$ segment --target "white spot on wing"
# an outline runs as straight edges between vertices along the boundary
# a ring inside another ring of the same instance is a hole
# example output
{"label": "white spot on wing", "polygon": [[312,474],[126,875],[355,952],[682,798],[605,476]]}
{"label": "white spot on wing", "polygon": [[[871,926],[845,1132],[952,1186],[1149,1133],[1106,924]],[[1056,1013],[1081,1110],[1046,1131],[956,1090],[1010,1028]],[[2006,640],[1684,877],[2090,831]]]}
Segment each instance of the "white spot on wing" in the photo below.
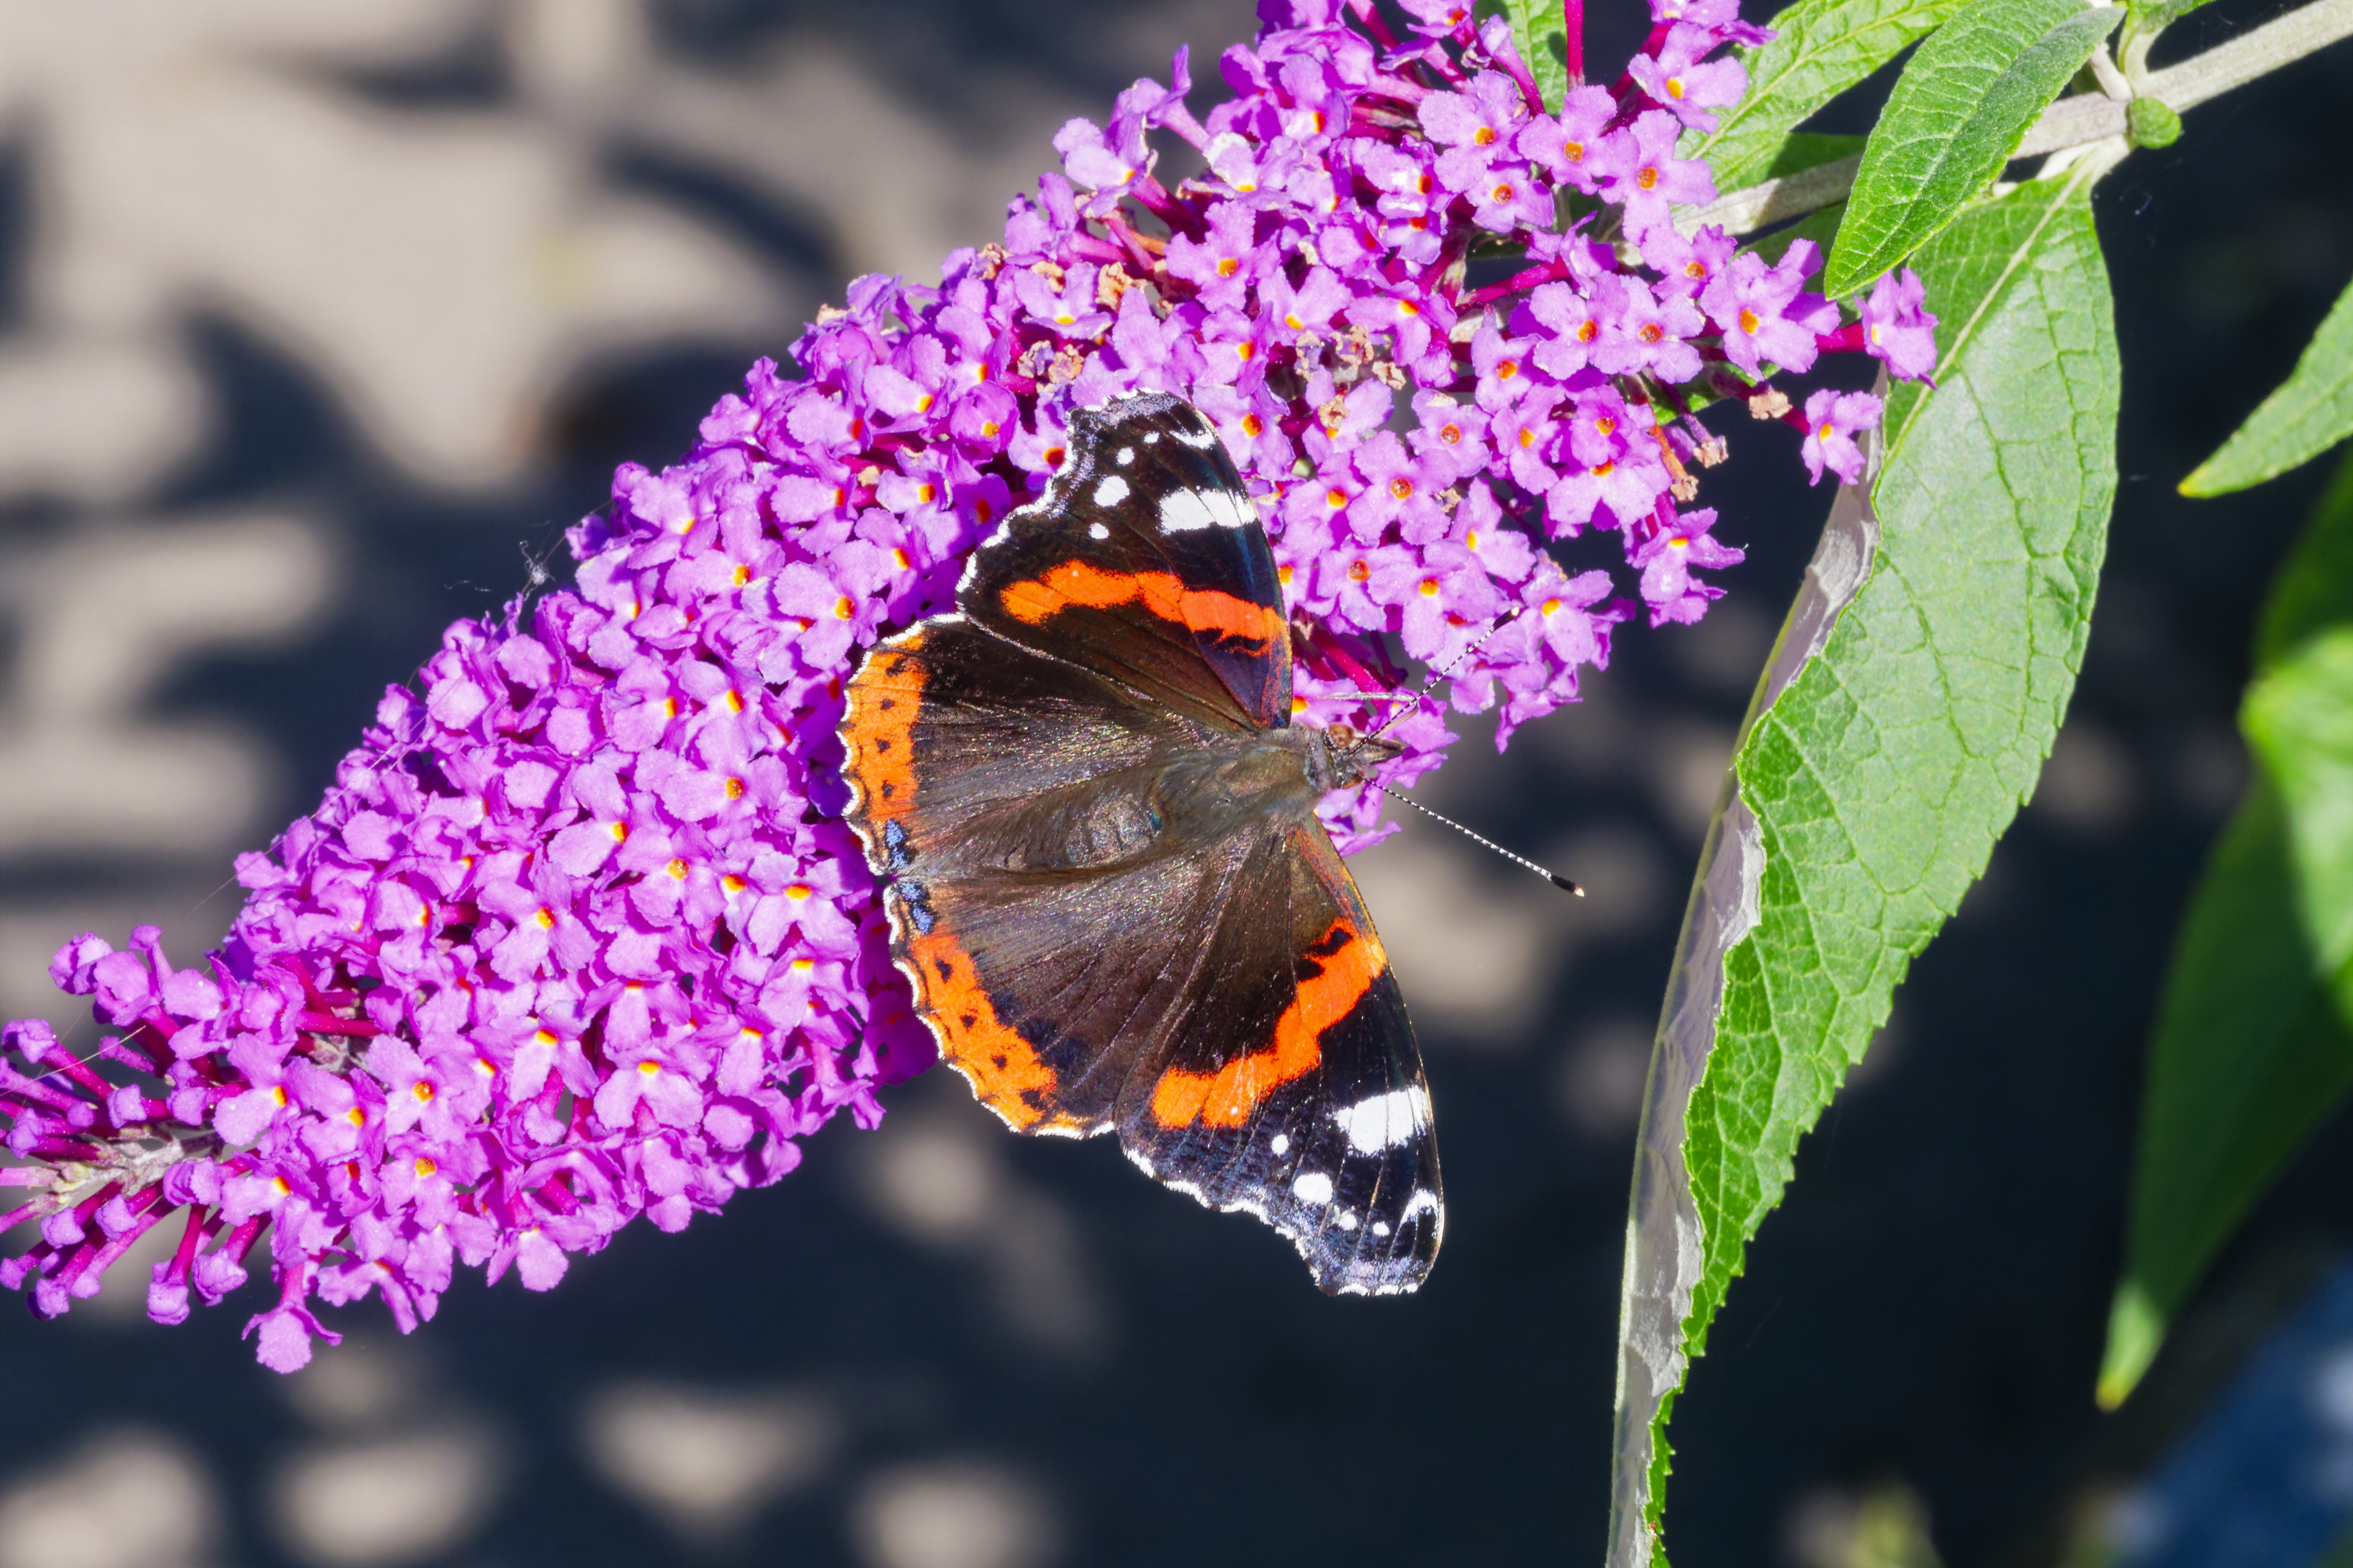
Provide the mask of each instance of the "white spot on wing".
{"label": "white spot on wing", "polygon": [[1208,490],[1180,488],[1173,489],[1161,499],[1158,522],[1164,531],[1187,531],[1211,526],[1234,528],[1254,520],[1255,512],[1230,490]]}
{"label": "white spot on wing", "polygon": [[1134,447],[1120,448],[1115,457],[1115,462],[1122,467],[1126,467],[1132,463],[1135,455]]}
{"label": "white spot on wing", "polygon": [[1271,1141],[1270,1147],[1271,1153],[1279,1157],[1287,1154],[1291,1146],[1291,1141],[1287,1134],[1278,1133]]}
{"label": "white spot on wing", "polygon": [[1359,1222],[1357,1215],[1352,1212],[1343,1211],[1337,1217],[1338,1227],[1344,1231],[1353,1231],[1357,1228]]}
{"label": "white spot on wing", "polygon": [[1099,484],[1092,494],[1096,505],[1106,507],[1115,506],[1128,496],[1130,488],[1126,480],[1116,475],[1105,477]]}
{"label": "white spot on wing", "polygon": [[1187,446],[1199,449],[1206,449],[1217,439],[1214,432],[1208,430],[1192,431],[1180,429],[1176,431],[1176,438]]}
{"label": "white spot on wing", "polygon": [[1106,526],[1100,522],[1096,522],[1090,525],[1088,531],[1090,537],[1097,541],[1106,540],[1109,536],[1109,531]]}
{"label": "white spot on wing", "polygon": [[1409,1223],[1419,1214],[1427,1212],[1434,1215],[1440,1212],[1440,1203],[1437,1194],[1430,1189],[1419,1189],[1414,1193],[1405,1206],[1400,1216],[1401,1223]]}
{"label": "white spot on wing", "polygon": [[1293,1184],[1292,1190],[1294,1196],[1303,1203],[1314,1205],[1328,1204],[1333,1197],[1335,1190],[1332,1179],[1328,1174],[1319,1172],[1307,1172],[1300,1174]]}
{"label": "white spot on wing", "polygon": [[1377,1221],[1371,1228],[1373,1236],[1385,1238],[1390,1235],[1392,1229],[1386,1221]]}
{"label": "white spot on wing", "polygon": [[1156,431],[1146,432],[1143,438],[1145,444],[1149,445],[1157,443],[1160,438],[1160,433]]}
{"label": "white spot on wing", "polygon": [[1419,1084],[1402,1089],[1386,1092],[1330,1113],[1357,1152],[1368,1154],[1378,1153],[1408,1142],[1428,1130],[1430,1123],[1430,1103],[1427,1092]]}

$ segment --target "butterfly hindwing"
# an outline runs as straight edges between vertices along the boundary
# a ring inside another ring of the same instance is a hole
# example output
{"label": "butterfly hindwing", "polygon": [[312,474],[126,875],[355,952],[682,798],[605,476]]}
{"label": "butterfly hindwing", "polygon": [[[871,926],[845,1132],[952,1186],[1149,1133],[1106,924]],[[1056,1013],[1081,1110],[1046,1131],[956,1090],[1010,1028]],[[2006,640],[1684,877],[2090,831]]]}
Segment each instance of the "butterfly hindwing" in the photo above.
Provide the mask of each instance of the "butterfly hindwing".
{"label": "butterfly hindwing", "polygon": [[1427,1276],[1442,1232],[1442,1196],[1427,1084],[1405,1005],[1360,894],[1321,826],[1312,821],[1293,827],[1281,845],[1286,886],[1249,912],[1257,921],[1287,911],[1293,971],[1285,1005],[1269,1026],[1239,1037],[1208,1031],[1185,1036],[1155,1073],[1133,1079],[1119,1116],[1122,1142],[1140,1166],[1219,1208],[1247,1208],[1293,1241],[1324,1290],[1373,1293],[1411,1291]]}

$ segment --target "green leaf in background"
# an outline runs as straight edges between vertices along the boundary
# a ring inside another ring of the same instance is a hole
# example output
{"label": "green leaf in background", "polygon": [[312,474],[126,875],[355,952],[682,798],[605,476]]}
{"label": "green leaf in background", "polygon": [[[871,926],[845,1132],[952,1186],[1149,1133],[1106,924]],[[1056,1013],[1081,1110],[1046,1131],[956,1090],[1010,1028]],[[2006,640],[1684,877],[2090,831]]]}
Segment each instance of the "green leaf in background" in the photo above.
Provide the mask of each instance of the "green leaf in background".
{"label": "green leaf in background", "polygon": [[1778,266],[1791,243],[1800,238],[1810,239],[1825,255],[1831,248],[1847,209],[1844,202],[1838,202],[1810,213],[1803,218],[1758,240],[1753,247],[1771,264]]}
{"label": "green leaf in background", "polygon": [[1782,177],[1843,158],[1859,156],[1867,142],[1866,137],[1793,131],[1783,139],[1765,173],[1767,177]]}
{"label": "green leaf in background", "polygon": [[1824,292],[1841,298],[1869,284],[1934,235],[2000,172],[2026,132],[2124,14],[2117,6],[2087,9],[2077,0],[1972,0],[1922,46],[1899,79],[1869,140],[1850,200],[1850,211],[1825,270]]}
{"label": "green leaf in background", "polygon": [[1695,884],[1654,1051],[1638,1148],[1623,1299],[1609,1568],[1646,1568],[1659,1545],[1672,1404],[1764,1215],[1781,1199],[1797,1146],[1888,1014],[1894,988],[1982,869],[2047,756],[2080,668],[2113,496],[2119,373],[2108,289],[2087,197],[2102,164],[2089,163],[1964,214],[1916,258],[1943,338],[1937,392],[1901,387],[1889,400],[1885,456],[1870,488],[1844,487],[1759,689]]}
{"label": "green leaf in background", "polygon": [[1771,16],[1776,38],[1757,49],[1735,51],[1749,75],[1749,88],[1738,102],[1720,111],[1715,131],[1685,142],[1678,155],[1709,160],[1720,192],[1729,192],[1860,150],[1861,139],[1829,155],[1784,167],[1784,144],[1804,134],[1792,130],[1836,96],[1879,68],[1955,11],[1961,0],[1800,0]]}
{"label": "green leaf in background", "polygon": [[2348,286],[2304,352],[2294,371],[2221,448],[2181,482],[2180,492],[2192,497],[2211,497],[2250,488],[2301,465],[2353,434],[2353,286]]}
{"label": "green leaf in background", "polygon": [[1516,47],[1535,81],[1547,112],[1557,114],[1564,104],[1569,86],[1566,60],[1566,23],[1562,0],[1477,0],[1473,13],[1478,16],[1504,15],[1510,20]]}
{"label": "green leaf in background", "polygon": [[2347,462],[2276,580],[2259,637],[2256,675],[2242,703],[2242,722],[2255,757],[2257,775],[2211,858],[2181,927],[2153,1037],[2126,1251],[2097,1391],[2104,1406],[2119,1405],[2144,1373],[2179,1309],[2221,1247],[2353,1081],[2353,461]]}

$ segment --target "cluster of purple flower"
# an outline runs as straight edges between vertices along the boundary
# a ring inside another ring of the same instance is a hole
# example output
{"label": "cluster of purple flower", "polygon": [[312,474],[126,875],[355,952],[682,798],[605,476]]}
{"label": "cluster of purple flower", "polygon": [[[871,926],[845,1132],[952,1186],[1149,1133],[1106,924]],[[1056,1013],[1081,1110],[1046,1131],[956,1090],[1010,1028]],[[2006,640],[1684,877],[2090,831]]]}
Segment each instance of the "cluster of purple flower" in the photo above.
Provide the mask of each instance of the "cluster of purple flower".
{"label": "cluster of purple flower", "polygon": [[[177,1249],[153,1267],[150,1314],[168,1322],[236,1288],[265,1228],[280,1299],[251,1321],[267,1365],[299,1367],[322,1328],[310,1307],[381,1293],[404,1331],[431,1314],[458,1259],[543,1289],[639,1213],[667,1230],[793,1168],[800,1138],[845,1106],[871,1126],[876,1090],[932,1059],[888,953],[871,879],[839,817],[840,685],[866,645],[951,601],[961,555],[1060,465],[1070,411],[1136,388],[1176,392],[1214,420],[1261,502],[1301,640],[1301,714],[1367,725],[1406,659],[1449,669],[1457,710],[1500,708],[1500,733],[1567,700],[1629,614],[1606,566],[1565,572],[1546,542],[1613,531],[1653,623],[1694,620],[1720,591],[1694,574],[1741,558],[1712,537],[1691,468],[1724,455],[1692,410],[1726,396],[1805,426],[1808,466],[1854,479],[1875,399],[1818,391],[1797,416],[1768,376],[1807,370],[1822,348],[1861,348],[1920,376],[1935,352],[1915,280],[1883,280],[1853,324],[1802,285],[1817,258],[1801,243],[1771,267],[1715,229],[1680,233],[1670,210],[1713,195],[1707,171],[1672,150],[1746,85],[1722,45],[1761,38],[1723,0],[1659,1],[1658,26],[1625,78],[1546,113],[1504,26],[1443,0],[1404,0],[1414,37],[1393,37],[1366,0],[1268,0],[1269,28],[1222,62],[1235,97],[1196,121],[1180,53],[1171,88],[1139,81],[1103,128],[1073,121],[1055,141],[1069,171],[1012,205],[1003,242],[949,257],[937,289],[866,277],[794,345],[799,381],[765,362],[706,418],[697,449],[662,474],[625,467],[608,512],[574,530],[577,587],[450,630],[416,694],[395,688],[319,810],[237,868],[250,900],[208,970],[174,969],[148,927],[121,952],[88,935],[63,949],[51,973],[117,1030],[83,1060],[37,1022],[8,1026],[0,1083],[22,1203],[0,1225],[38,1221],[40,1242],[0,1268],[45,1316],[63,1311],[153,1226],[184,1215]],[[1435,765],[1452,737],[1427,710],[1395,726],[1400,780]],[[1154,177],[1153,130],[1189,142],[1206,171],[1169,190]],[[1377,795],[1329,807],[1344,848],[1379,836]],[[1467,274],[1486,251],[1523,258],[1525,270],[1477,289]]]}

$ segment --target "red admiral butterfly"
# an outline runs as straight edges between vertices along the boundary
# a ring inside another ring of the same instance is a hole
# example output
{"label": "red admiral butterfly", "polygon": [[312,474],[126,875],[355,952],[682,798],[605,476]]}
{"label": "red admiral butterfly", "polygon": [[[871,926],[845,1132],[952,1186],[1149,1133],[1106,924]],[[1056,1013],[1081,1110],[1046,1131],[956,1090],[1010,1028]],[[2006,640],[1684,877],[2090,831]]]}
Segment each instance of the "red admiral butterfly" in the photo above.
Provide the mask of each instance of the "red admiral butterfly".
{"label": "red admiral butterfly", "polygon": [[1153,1177],[1218,1209],[1251,1212],[1293,1241],[1324,1292],[1410,1292],[1429,1275],[1444,1224],[1428,1086],[1406,1009],[1360,893],[1313,809],[1325,793],[1359,783],[1398,747],[1345,730],[1292,725],[1292,645],[1274,562],[1255,510],[1214,429],[1186,402],[1142,394],[1075,414],[1064,462],[1039,500],[1012,512],[970,558],[952,613],[929,618],[873,648],[849,684],[842,773],[855,797],[848,814],[886,891],[894,954],[945,1058],[1015,1131],[1084,1137],[1116,1128],[1125,1153]]}

